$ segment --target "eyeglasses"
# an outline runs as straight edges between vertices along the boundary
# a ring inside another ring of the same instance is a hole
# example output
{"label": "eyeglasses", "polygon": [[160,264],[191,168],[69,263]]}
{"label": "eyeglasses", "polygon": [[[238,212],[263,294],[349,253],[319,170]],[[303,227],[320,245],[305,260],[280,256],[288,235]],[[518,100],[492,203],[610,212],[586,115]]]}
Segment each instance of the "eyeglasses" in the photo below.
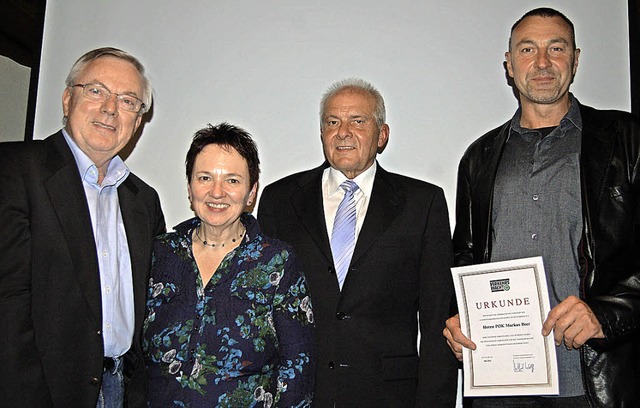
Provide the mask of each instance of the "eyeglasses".
{"label": "eyeglasses", "polygon": [[108,100],[113,93],[116,97],[118,108],[126,111],[138,113],[145,107],[145,104],[138,98],[134,96],[126,94],[118,94],[111,91],[103,85],[90,83],[91,84],[76,84],[71,87],[79,87],[83,88],[83,95],[88,99],[99,102],[104,102]]}

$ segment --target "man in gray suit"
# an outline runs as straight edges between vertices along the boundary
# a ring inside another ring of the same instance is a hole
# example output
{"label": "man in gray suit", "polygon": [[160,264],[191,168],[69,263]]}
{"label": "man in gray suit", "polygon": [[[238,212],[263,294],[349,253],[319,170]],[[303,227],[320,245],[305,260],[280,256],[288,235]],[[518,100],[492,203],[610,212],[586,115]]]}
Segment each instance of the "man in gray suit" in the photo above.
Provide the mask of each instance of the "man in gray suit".
{"label": "man in gray suit", "polygon": [[[441,327],[447,316],[452,295],[452,282],[449,269],[452,259],[447,207],[442,189],[428,183],[385,171],[376,161],[377,154],[388,143],[389,127],[385,122],[384,99],[372,85],[362,80],[355,79],[338,82],[330,87],[321,101],[321,136],[326,162],[316,168],[289,176],[266,187],[259,205],[259,221],[266,234],[291,243],[302,260],[311,291],[316,327],[318,355],[314,407],[450,407],[455,404],[457,371],[455,361],[441,337]],[[418,346],[418,326],[422,338]]]}
{"label": "man in gray suit", "polygon": [[128,143],[151,104],[151,87],[139,60],[116,48],[101,48],[86,53],[71,68],[62,97],[65,127],[43,141],[0,144],[0,328],[0,359],[3,368],[0,374],[0,405],[12,407],[93,407],[146,406],[144,366],[139,339],[144,312],[144,303],[150,265],[152,238],[166,228],[157,193],[131,172],[117,154]]}

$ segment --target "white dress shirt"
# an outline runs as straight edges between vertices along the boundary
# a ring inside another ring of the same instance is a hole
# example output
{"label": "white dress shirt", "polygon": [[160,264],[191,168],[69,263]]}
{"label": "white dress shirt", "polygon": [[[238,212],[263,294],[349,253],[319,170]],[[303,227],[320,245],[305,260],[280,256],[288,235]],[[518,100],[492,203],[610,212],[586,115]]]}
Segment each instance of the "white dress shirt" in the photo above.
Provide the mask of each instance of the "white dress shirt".
{"label": "white dress shirt", "polygon": [[[331,167],[329,167],[323,171],[322,184],[322,192],[324,213],[326,222],[328,236],[332,237],[333,225],[337,209],[345,194],[344,190],[340,186],[347,178],[343,173]],[[373,165],[352,180],[360,187],[354,194],[354,198],[356,203],[356,243],[364,221],[372,192],[375,175],[378,164],[374,161]]]}

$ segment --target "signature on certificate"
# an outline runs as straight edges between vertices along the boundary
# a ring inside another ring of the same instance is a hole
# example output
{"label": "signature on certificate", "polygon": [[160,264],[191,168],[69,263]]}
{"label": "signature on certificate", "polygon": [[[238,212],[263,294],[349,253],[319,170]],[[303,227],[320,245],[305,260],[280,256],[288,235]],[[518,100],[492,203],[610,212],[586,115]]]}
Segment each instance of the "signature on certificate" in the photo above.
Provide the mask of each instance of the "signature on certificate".
{"label": "signature on certificate", "polygon": [[519,372],[530,371],[532,374],[534,371],[535,363],[518,362],[514,360],[513,363],[513,368],[514,372]]}

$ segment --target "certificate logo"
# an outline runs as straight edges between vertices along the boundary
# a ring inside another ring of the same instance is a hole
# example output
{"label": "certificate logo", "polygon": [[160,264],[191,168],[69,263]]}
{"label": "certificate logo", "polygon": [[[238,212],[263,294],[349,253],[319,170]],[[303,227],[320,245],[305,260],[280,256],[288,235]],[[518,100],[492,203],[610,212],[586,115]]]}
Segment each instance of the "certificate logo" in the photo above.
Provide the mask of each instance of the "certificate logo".
{"label": "certificate logo", "polygon": [[491,292],[508,291],[510,290],[509,279],[510,278],[505,278],[507,279],[491,280],[490,281]]}

